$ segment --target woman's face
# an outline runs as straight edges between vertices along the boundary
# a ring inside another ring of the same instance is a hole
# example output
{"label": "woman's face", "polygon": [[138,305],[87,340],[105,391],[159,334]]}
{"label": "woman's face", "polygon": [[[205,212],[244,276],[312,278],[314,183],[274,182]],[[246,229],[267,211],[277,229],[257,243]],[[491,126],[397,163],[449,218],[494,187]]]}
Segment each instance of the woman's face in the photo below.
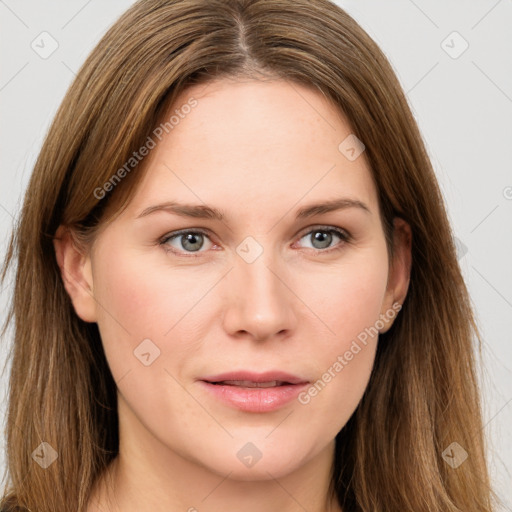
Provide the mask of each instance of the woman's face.
{"label": "woman's face", "polygon": [[[79,270],[86,285],[70,291],[78,314],[85,320],[97,322],[110,368],[118,387],[121,436],[137,444],[132,449],[167,460],[187,460],[219,474],[247,480],[282,476],[319,457],[331,457],[335,437],[358,406],[370,377],[378,338],[374,332],[388,330],[405,296],[408,282],[407,255],[388,276],[388,258],[375,189],[363,150],[340,115],[318,92],[282,81],[267,82],[223,80],[187,89],[173,107],[180,113],[160,136],[142,164],[149,167],[128,208],[101,232]],[[195,107],[181,109],[188,102]]]}

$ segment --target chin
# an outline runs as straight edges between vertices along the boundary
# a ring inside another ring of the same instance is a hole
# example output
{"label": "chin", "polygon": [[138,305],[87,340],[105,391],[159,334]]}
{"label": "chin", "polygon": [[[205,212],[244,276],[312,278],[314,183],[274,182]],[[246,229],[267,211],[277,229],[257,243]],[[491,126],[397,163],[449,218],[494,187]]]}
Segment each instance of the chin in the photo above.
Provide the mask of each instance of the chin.
{"label": "chin", "polygon": [[224,477],[229,474],[229,479],[242,482],[257,481],[266,481],[274,479],[279,479],[285,477],[300,468],[301,462],[295,458],[288,460],[287,458],[283,459],[278,453],[278,457],[273,460],[259,460],[253,467],[245,467],[242,463],[234,464],[232,459],[226,460],[222,466],[216,465],[216,468],[210,468],[210,470]]}
{"label": "chin", "polygon": [[305,449],[305,443],[291,437],[285,438],[277,436],[272,442],[264,437],[269,435],[267,431],[260,436],[253,435],[249,438],[245,437],[241,440],[238,436],[229,443],[210,451],[208,461],[203,458],[199,462],[204,466],[223,477],[229,474],[229,478],[233,480],[245,481],[270,480],[274,478],[281,478],[299,469],[302,465],[307,463],[308,459],[314,457],[312,453],[313,447],[309,450]]}

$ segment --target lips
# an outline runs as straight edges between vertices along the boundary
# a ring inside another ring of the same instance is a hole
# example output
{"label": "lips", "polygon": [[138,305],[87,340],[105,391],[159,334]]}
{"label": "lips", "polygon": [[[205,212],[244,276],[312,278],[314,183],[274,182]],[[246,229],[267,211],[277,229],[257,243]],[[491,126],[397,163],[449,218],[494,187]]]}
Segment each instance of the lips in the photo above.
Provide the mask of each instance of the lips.
{"label": "lips", "polygon": [[208,397],[213,397],[225,405],[247,412],[259,413],[270,412],[280,408],[289,403],[308,385],[308,381],[297,376],[279,371],[274,371],[259,373],[244,371],[239,371],[204,377],[199,381],[202,388],[208,393]]}

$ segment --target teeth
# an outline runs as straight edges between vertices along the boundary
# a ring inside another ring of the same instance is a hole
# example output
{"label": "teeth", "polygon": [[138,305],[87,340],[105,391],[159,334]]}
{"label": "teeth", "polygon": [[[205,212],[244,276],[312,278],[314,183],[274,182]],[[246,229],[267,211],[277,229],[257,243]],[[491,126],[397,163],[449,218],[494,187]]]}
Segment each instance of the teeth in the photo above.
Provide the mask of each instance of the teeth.
{"label": "teeth", "polygon": [[235,386],[255,388],[256,387],[260,388],[275,387],[284,384],[284,381],[276,381],[260,382],[246,381],[230,380],[219,382],[215,384],[231,385]]}

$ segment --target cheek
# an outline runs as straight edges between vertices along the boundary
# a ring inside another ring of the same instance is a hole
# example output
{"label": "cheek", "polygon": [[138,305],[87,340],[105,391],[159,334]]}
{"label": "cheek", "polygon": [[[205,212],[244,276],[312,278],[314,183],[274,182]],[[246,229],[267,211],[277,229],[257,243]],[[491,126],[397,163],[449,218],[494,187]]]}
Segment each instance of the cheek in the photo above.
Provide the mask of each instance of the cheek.
{"label": "cheek", "polygon": [[[98,324],[107,360],[116,381],[130,371],[132,380],[141,372],[145,380],[150,369],[153,375],[171,366],[178,376],[198,347],[196,341],[207,334],[215,312],[211,302],[213,295],[208,293],[218,278],[217,274],[191,268],[169,269],[161,255],[154,254],[152,258],[142,252],[123,245],[120,239],[115,244],[111,236],[108,246],[98,249],[94,271],[94,295],[97,302]],[[148,353],[151,365],[147,367],[137,358],[140,353]],[[202,300],[208,295],[209,300]]]}
{"label": "cheek", "polygon": [[99,322],[103,327],[114,326],[127,334],[136,335],[151,326],[153,313],[156,302],[153,289],[144,272],[137,268],[136,261],[132,261],[125,255],[118,257],[114,254],[110,254],[98,263],[94,277],[94,295],[99,305],[98,312]]}
{"label": "cheek", "polygon": [[179,280],[170,283],[157,272],[155,266],[143,264],[144,259],[141,255],[117,243],[118,251],[111,248],[117,244],[112,241],[111,246],[98,252],[94,268],[94,294],[97,304],[97,321],[107,358],[113,374],[116,379],[128,371],[142,366],[134,353],[143,341],[149,339],[154,345],[148,344],[152,357],[163,355],[164,351],[163,343],[164,335],[178,319],[179,312],[184,308],[179,304],[184,300],[180,291],[182,284]]}
{"label": "cheek", "polygon": [[324,427],[334,434],[346,423],[358,404],[366,388],[372,370],[378,339],[378,322],[387,283],[387,261],[384,254],[381,259],[376,253],[366,258],[362,258],[352,264],[348,263],[322,280],[323,285],[314,287],[312,281],[308,280],[305,284],[308,290],[308,304],[311,308],[326,325],[321,336],[316,335],[314,348],[310,348],[304,356],[310,361],[315,361],[316,380],[299,401],[306,406],[329,411],[333,414],[323,415],[325,423]]}
{"label": "cheek", "polygon": [[336,338],[337,342],[334,346],[330,343],[331,347],[343,348],[346,343],[368,328],[374,325],[379,318],[386,290],[388,272],[386,255],[379,251],[361,256],[357,255],[353,259],[348,259],[335,269],[331,270],[319,280],[317,276],[313,275],[306,281],[303,293],[311,307],[325,323],[329,328],[330,333]]}

